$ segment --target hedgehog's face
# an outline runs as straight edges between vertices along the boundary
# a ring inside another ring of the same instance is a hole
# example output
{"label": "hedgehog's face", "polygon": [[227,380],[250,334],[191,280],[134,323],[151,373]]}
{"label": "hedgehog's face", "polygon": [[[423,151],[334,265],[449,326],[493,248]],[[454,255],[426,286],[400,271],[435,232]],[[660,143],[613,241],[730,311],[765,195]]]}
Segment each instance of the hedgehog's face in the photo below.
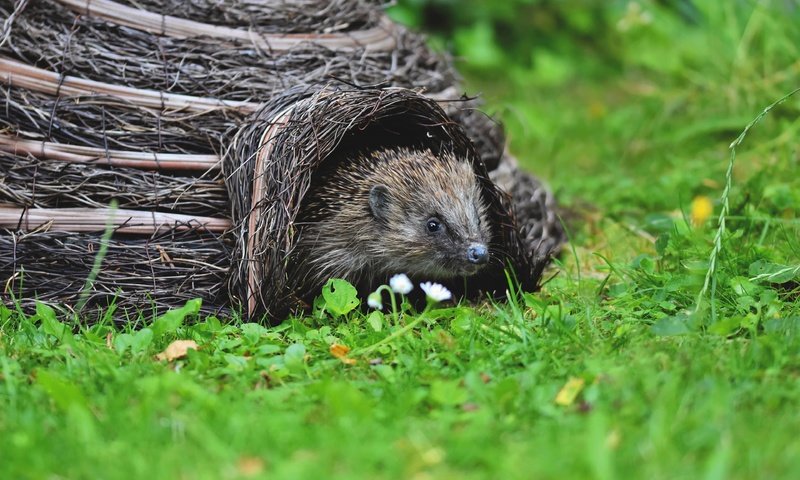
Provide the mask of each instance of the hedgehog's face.
{"label": "hedgehog's face", "polygon": [[376,243],[387,251],[373,253],[382,259],[387,273],[405,272],[411,275],[431,279],[443,279],[473,275],[489,262],[490,255],[489,246],[491,237],[486,208],[474,173],[467,162],[446,162],[432,175],[429,171],[412,172],[401,185],[375,184],[369,192],[370,211],[378,224],[383,240]]}

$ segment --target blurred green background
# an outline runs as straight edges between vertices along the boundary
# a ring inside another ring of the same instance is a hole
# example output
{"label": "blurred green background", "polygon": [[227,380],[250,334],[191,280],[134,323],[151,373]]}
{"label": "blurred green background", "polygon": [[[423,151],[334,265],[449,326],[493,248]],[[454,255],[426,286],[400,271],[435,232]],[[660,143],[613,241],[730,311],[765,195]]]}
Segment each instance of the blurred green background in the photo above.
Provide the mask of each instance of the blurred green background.
{"label": "blurred green background", "polygon": [[[762,108],[800,84],[800,8],[797,1],[699,0],[624,1],[550,0],[512,0],[499,2],[476,0],[400,0],[390,12],[396,19],[428,34],[434,47],[452,52],[463,75],[468,93],[481,93],[489,109],[505,122],[512,150],[531,168],[550,180],[569,204],[579,196],[614,212],[634,210],[668,210],[679,208],[695,194],[714,192],[727,163],[727,145]],[[797,143],[787,141],[797,130],[798,101],[792,102],[770,118],[761,140],[781,128],[785,141],[777,143],[793,150]],[[752,173],[746,164],[738,167]]]}

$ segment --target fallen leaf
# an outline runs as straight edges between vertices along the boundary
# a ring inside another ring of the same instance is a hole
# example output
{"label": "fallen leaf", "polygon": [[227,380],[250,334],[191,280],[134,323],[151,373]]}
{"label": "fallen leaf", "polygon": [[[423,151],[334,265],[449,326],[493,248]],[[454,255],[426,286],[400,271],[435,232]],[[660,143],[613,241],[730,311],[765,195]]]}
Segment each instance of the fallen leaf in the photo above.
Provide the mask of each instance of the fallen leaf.
{"label": "fallen leaf", "polygon": [[340,359],[346,356],[350,352],[350,348],[344,345],[335,343],[330,346],[330,353],[335,357]]}
{"label": "fallen leaf", "polygon": [[559,391],[555,398],[555,403],[562,406],[568,406],[572,405],[584,386],[585,382],[583,378],[571,377]]}
{"label": "fallen leaf", "polygon": [[187,351],[191,349],[195,350],[199,349],[197,343],[191,340],[176,340],[171,343],[164,351],[156,355],[156,359],[161,361],[163,360],[172,361],[176,359],[186,357]]}
{"label": "fallen leaf", "polygon": [[237,469],[240,474],[245,477],[250,477],[258,475],[262,473],[264,469],[264,461],[259,457],[241,456],[237,461]]}
{"label": "fallen leaf", "polygon": [[347,355],[351,349],[348,346],[335,343],[330,346],[330,352],[333,357],[340,359],[344,363],[348,365],[352,365],[356,363],[355,359],[348,358]]}
{"label": "fallen leaf", "polygon": [[108,332],[105,339],[107,348],[113,350],[113,344],[112,339],[113,341],[113,336],[111,332]]}

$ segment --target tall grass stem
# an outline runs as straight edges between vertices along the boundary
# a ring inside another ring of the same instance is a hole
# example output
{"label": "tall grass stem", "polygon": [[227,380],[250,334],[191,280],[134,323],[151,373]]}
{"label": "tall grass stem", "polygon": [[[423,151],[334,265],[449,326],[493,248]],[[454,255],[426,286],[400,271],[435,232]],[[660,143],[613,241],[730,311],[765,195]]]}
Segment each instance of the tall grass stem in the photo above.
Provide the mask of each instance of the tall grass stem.
{"label": "tall grass stem", "polygon": [[747,125],[737,138],[729,146],[731,152],[728,166],[726,172],[724,189],[721,198],[721,208],[718,220],[718,227],[716,231],[711,252],[709,256],[709,264],[702,287],[697,297],[695,309],[695,314],[700,310],[703,300],[709,292],[709,287],[713,284],[709,301],[712,309],[712,321],[715,321],[715,306],[716,276],[717,266],[722,249],[722,240],[726,230],[726,220],[730,211],[729,201],[732,184],[732,177],[736,156],[736,148],[741,145],[752,127],[758,123],[773,109],[787,100],[800,91],[800,86],[769,105]]}

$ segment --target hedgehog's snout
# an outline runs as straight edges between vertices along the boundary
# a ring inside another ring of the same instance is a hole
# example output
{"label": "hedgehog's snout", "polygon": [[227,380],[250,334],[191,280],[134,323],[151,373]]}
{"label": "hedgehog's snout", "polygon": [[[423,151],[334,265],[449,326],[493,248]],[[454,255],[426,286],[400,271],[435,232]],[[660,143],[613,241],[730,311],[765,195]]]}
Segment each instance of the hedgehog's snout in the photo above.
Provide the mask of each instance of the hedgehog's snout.
{"label": "hedgehog's snout", "polygon": [[467,249],[467,260],[471,263],[477,265],[482,265],[486,263],[489,258],[488,249],[485,244],[479,243],[472,243]]}

